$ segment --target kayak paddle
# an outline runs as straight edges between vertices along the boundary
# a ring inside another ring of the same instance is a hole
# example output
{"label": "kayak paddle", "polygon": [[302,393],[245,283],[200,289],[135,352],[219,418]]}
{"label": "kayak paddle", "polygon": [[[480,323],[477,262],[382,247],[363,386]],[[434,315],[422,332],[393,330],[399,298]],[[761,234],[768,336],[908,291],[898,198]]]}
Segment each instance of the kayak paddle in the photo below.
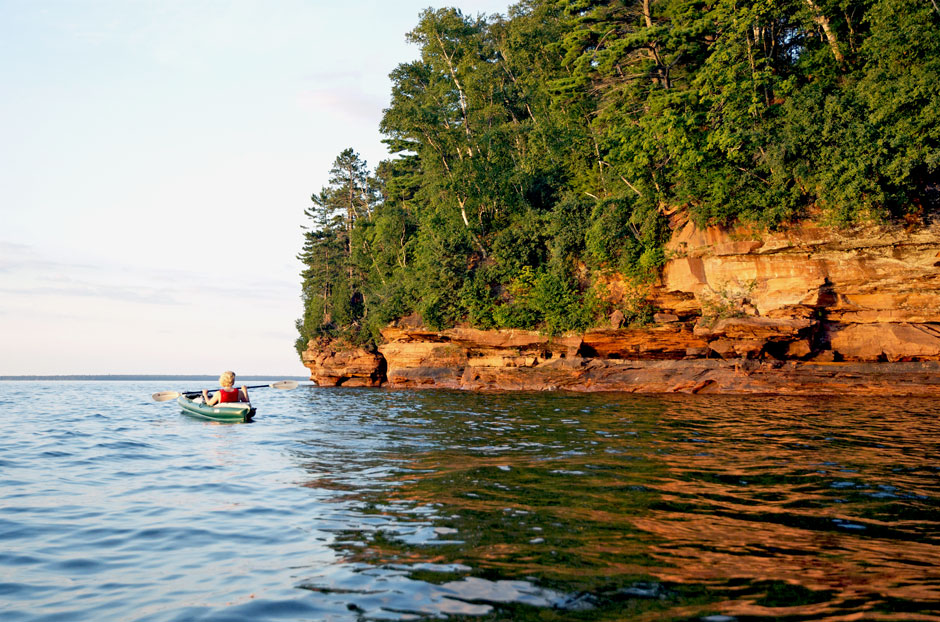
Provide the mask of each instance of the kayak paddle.
{"label": "kayak paddle", "polygon": [[[162,402],[176,399],[183,395],[200,395],[202,390],[197,391],[182,392],[170,391],[163,391],[152,394],[152,398],[158,402]],[[284,390],[290,390],[299,386],[298,382],[290,380],[284,380],[265,385],[257,385],[245,387],[247,389],[253,389],[269,387]],[[218,389],[209,389],[210,392]]]}

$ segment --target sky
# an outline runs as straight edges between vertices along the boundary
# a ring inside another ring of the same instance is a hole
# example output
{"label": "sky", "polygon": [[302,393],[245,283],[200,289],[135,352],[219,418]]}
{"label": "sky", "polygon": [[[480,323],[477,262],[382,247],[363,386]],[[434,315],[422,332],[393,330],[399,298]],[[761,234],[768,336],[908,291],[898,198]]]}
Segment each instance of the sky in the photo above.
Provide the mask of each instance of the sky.
{"label": "sky", "polygon": [[505,13],[512,2],[501,0],[343,0],[0,0],[0,263],[0,375],[109,374],[214,374],[230,368],[240,374],[306,375],[295,350],[295,320],[301,316],[299,252],[311,194],[326,186],[331,163],[344,148],[352,147],[373,167],[388,157],[378,127],[392,87],[387,75],[400,63],[418,58],[419,49],[404,39],[426,7],[456,6],[468,15]]}

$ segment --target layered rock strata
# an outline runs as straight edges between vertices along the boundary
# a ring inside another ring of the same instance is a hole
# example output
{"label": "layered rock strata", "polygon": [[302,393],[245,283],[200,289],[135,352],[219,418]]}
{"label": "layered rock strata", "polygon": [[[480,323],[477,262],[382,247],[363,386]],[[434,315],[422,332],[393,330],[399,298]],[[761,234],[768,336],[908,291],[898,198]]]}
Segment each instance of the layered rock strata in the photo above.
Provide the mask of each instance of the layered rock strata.
{"label": "layered rock strata", "polygon": [[353,347],[348,344],[333,342],[326,339],[310,340],[307,348],[302,355],[302,363],[311,370],[310,379],[320,386],[378,387],[385,382],[386,363],[380,354],[358,347]]}
{"label": "layered rock strata", "polygon": [[667,262],[657,283],[643,289],[615,279],[607,281],[611,302],[626,309],[642,299],[656,308],[655,323],[640,327],[619,328],[623,315],[616,311],[610,327],[555,338],[528,331],[483,331],[466,328],[430,332],[413,321],[395,324],[384,330],[379,353],[332,350],[328,345],[312,342],[303,360],[319,384],[356,384],[484,390],[491,389],[668,392],[727,392],[813,394],[859,393],[883,395],[940,393],[940,230],[936,223],[910,232],[900,227],[870,226],[844,230],[809,224],[779,232],[758,232],[743,227],[699,229],[689,222],[674,221]]}

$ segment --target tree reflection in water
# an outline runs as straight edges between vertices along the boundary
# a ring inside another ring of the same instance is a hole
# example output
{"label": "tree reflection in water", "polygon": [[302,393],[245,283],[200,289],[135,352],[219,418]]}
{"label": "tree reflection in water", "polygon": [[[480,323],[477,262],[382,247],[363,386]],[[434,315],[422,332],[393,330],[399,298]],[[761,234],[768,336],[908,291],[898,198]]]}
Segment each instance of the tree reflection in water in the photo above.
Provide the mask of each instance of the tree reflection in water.
{"label": "tree reflection in water", "polygon": [[861,615],[869,619],[936,619],[940,602],[936,443],[940,426],[926,401],[742,397],[525,394],[404,393],[361,391],[362,407],[336,416],[326,442],[320,437],[299,457],[313,477],[306,485],[334,490],[346,514],[336,522],[334,548],[343,553],[344,563],[303,578],[302,587],[324,593],[346,593],[352,609],[367,617],[406,618],[413,614],[492,619],[751,619],[832,620]]}

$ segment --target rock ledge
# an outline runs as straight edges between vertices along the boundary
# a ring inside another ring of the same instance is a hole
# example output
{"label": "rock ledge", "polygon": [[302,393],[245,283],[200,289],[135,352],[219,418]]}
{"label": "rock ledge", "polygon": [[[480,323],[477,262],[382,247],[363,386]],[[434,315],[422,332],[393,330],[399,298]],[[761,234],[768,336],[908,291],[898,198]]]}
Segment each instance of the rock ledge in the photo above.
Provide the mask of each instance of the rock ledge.
{"label": "rock ledge", "polygon": [[[441,331],[428,330],[412,317],[383,329],[383,344],[376,353],[312,340],[302,359],[320,385],[452,388],[471,390],[544,390],[727,393],[933,395],[940,392],[940,225],[934,223],[912,232],[893,226],[865,226],[846,231],[809,224],[782,232],[756,232],[743,227],[697,229],[693,224],[677,222],[668,248],[671,258],[646,297],[656,310],[655,322],[647,326],[620,328],[624,316],[615,312],[610,327],[557,338],[521,330],[485,331],[462,327]],[[627,303],[633,289],[629,283],[608,279],[612,304]]]}

